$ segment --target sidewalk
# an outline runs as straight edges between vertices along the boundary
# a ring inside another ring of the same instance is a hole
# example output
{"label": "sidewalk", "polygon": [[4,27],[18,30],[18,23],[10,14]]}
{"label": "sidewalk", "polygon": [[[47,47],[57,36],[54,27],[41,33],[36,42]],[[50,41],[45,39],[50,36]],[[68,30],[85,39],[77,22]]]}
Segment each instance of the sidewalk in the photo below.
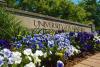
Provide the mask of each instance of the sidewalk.
{"label": "sidewalk", "polygon": [[78,64],[73,66],[74,67],[100,67],[100,53],[99,53],[95,55],[85,60],[84,60]]}

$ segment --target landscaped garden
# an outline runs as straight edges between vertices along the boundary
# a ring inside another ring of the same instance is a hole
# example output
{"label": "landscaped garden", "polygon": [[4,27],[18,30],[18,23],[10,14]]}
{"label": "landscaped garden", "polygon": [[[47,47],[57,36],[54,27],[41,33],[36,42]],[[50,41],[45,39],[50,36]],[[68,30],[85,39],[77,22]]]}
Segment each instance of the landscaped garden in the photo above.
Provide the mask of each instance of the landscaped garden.
{"label": "landscaped garden", "polygon": [[68,61],[74,61],[72,60],[78,57],[84,58],[86,56],[90,54],[94,54],[98,51],[100,50],[100,31],[88,33],[89,32],[65,32],[62,30],[55,31],[51,32],[46,32],[42,33],[38,31],[34,33],[35,32],[29,32],[27,29],[20,25],[20,21],[17,19],[11,14],[5,11],[4,9],[0,8],[0,67],[57,67],[63,67],[69,63],[71,63]]}

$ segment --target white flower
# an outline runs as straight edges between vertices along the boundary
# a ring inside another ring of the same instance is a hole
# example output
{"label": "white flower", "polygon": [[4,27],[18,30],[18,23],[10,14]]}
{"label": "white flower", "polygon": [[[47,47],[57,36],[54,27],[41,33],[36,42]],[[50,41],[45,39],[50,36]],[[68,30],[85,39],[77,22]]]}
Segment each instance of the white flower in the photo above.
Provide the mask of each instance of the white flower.
{"label": "white flower", "polygon": [[4,64],[4,60],[3,62],[4,58],[5,57],[0,56],[0,67]]}
{"label": "white flower", "polygon": [[1,52],[4,56],[6,58],[10,57],[12,52],[8,49],[7,48],[3,48],[5,49],[1,50]]}
{"label": "white flower", "polygon": [[23,53],[28,56],[27,57],[31,62],[32,60],[33,59],[29,56],[33,56],[32,50],[29,48],[27,49],[25,49]]}
{"label": "white flower", "polygon": [[38,56],[43,56],[43,52],[40,50],[36,50],[35,55]]}
{"label": "white flower", "polygon": [[19,52],[12,52],[12,54],[10,58],[9,59],[9,64],[11,64],[15,63],[16,64],[20,64],[22,60],[21,55],[21,53]]}
{"label": "white flower", "polygon": [[100,41],[100,36],[94,36],[94,39],[92,40],[99,41]]}
{"label": "white flower", "polygon": [[24,67],[36,67],[34,63],[33,62],[29,62],[31,63],[25,65]]}
{"label": "white flower", "polygon": [[47,52],[44,53],[44,58],[48,57],[47,56]]}
{"label": "white flower", "polygon": [[62,36],[60,36],[59,40],[62,41],[64,41],[64,37]]}
{"label": "white flower", "polygon": [[37,64],[37,62],[40,67],[41,63],[40,65],[41,61],[38,57],[37,57],[34,58],[34,63]]}
{"label": "white flower", "polygon": [[25,49],[24,52],[25,55],[31,55],[32,54],[32,50],[28,48],[29,49]]}
{"label": "white flower", "polygon": [[70,45],[68,46],[67,47],[65,53],[66,55],[66,52],[69,57],[75,54],[74,53],[74,52],[79,53],[79,50],[74,47],[75,46]]}
{"label": "white flower", "polygon": [[33,55],[32,53],[33,60],[34,58],[34,63],[37,64],[37,62],[40,66],[41,58],[40,60],[36,54],[35,52]]}
{"label": "white flower", "polygon": [[9,62],[8,60],[8,64],[14,64],[14,61],[12,57],[8,58]]}
{"label": "white flower", "polygon": [[54,41],[53,40],[49,40],[48,43],[48,47],[53,47],[54,45]]}
{"label": "white flower", "polygon": [[80,51],[74,47],[73,46],[73,51],[77,53],[81,52]]}
{"label": "white flower", "polygon": [[78,33],[75,33],[75,37],[79,36],[78,35]]}
{"label": "white flower", "polygon": [[0,56],[0,60],[4,60],[4,57],[2,56]]}

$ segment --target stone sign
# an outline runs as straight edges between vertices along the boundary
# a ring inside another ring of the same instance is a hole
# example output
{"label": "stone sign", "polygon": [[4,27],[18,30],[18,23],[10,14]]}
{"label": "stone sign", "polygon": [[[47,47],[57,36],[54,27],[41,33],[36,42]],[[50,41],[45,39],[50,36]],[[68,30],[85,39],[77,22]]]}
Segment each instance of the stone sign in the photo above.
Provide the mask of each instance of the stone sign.
{"label": "stone sign", "polygon": [[29,29],[39,28],[43,29],[47,29],[60,30],[70,31],[75,32],[80,32],[84,31],[87,32],[91,32],[91,28],[82,26],[78,25],[80,26],[72,24],[70,24],[68,22],[68,25],[66,21],[66,23],[62,23],[58,21],[54,21],[46,20],[38,18],[34,18],[25,16],[16,15],[16,17],[20,18],[22,20],[22,24],[23,26],[28,28]]}
{"label": "stone sign", "polygon": [[16,17],[22,21],[22,23],[21,23],[23,26],[28,28],[29,29],[39,28],[44,29],[60,30],[64,30],[70,32],[70,31],[75,32],[91,32],[91,26],[87,26],[82,24],[77,23],[65,20],[59,19],[52,17],[39,14],[30,12],[28,12],[20,10],[11,9],[7,9],[7,11],[12,12]]}

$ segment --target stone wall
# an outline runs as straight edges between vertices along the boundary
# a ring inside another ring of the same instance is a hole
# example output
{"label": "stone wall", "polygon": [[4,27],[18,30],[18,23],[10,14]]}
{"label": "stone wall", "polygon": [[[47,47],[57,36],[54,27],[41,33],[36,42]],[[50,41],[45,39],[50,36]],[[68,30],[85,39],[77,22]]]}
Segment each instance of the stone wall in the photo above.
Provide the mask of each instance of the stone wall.
{"label": "stone wall", "polygon": [[21,23],[23,26],[28,28],[29,29],[39,28],[43,29],[47,29],[60,30],[70,31],[77,32],[91,32],[92,31],[92,27],[90,26],[89,26],[75,22],[70,21],[56,18],[52,17],[39,14],[25,11],[14,9],[10,8],[6,8],[6,10],[10,12],[16,16],[16,17],[22,21]]}

